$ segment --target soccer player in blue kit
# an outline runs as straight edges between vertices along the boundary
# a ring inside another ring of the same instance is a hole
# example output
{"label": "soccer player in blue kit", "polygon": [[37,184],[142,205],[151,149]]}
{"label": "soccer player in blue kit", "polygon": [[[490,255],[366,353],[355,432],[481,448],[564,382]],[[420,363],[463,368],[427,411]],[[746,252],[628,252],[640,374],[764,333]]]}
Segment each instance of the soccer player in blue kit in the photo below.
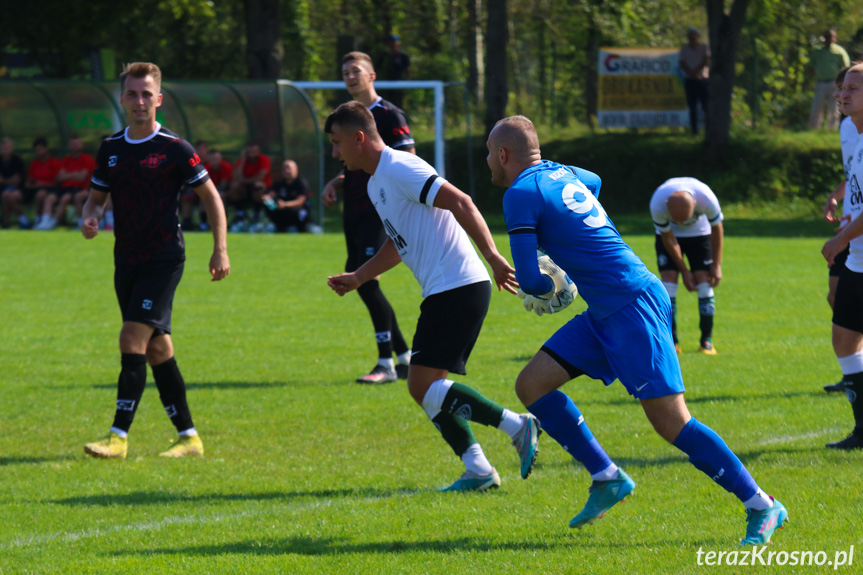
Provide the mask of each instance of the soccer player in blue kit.
{"label": "soccer player in blue kit", "polygon": [[570,522],[570,527],[580,528],[599,518],[635,488],[635,482],[613,462],[590,431],[579,409],[559,388],[568,381],[583,374],[609,385],[618,378],[630,394],[640,401],[647,417],[659,435],[688,455],[691,463],[744,503],[748,525],[742,544],[765,545],[788,518],[784,506],[761,490],[743,464],[714,431],[691,416],[683,399],[684,385],[671,333],[671,303],[662,284],[623,240],[597,199],[602,181],[595,173],[541,159],[537,130],[526,116],[513,116],[499,120],[487,139],[488,161],[493,184],[508,188],[502,202],[518,284],[529,298],[548,293],[552,287],[551,279],[539,272],[536,247],[540,246],[577,286],[589,308],[561,327],[542,347],[518,376],[515,387],[519,399],[540,422],[542,428],[589,471],[593,481],[585,507]]}

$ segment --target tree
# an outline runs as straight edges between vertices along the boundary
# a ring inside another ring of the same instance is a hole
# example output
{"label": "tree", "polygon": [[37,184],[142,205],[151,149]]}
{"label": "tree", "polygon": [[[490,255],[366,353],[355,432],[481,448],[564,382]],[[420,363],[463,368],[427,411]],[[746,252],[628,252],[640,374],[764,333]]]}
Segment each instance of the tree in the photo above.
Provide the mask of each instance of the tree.
{"label": "tree", "polygon": [[280,0],[245,0],[246,32],[246,58],[249,78],[256,79],[278,79],[281,74],[281,67],[284,54],[281,37]]}
{"label": "tree", "polygon": [[730,134],[732,96],[735,80],[735,67],[738,48],[749,0],[733,0],[730,12],[725,14],[725,0],[706,0],[711,56],[710,79],[707,116],[706,137],[710,155],[714,156],[718,154],[727,142]]}
{"label": "tree", "polygon": [[507,66],[508,23],[507,6],[506,0],[489,0],[487,4],[486,53],[485,67],[486,71],[485,96],[486,107],[485,114],[485,123],[486,135],[490,132],[498,120],[505,117],[508,97]]}

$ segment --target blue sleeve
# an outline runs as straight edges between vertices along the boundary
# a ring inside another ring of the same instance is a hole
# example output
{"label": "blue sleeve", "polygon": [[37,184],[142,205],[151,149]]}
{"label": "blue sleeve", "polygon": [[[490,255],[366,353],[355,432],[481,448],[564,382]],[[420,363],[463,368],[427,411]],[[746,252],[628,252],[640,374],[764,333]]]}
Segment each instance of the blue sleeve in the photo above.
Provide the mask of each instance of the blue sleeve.
{"label": "blue sleeve", "polygon": [[541,273],[537,261],[537,235],[532,233],[517,233],[510,235],[510,242],[512,257],[516,271],[516,279],[521,289],[526,293],[533,295],[542,295],[549,292],[553,287],[553,283],[551,279]]}
{"label": "blue sleeve", "polygon": [[601,179],[597,174],[583,169],[570,166],[570,169],[576,176],[588,189],[597,199],[599,196],[601,185]]}

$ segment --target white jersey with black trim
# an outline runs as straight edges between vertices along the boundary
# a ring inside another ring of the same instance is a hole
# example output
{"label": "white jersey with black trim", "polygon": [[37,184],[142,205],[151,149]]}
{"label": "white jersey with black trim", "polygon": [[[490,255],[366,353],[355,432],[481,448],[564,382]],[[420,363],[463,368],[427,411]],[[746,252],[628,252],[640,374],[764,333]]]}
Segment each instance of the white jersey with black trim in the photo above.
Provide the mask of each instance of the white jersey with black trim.
{"label": "white jersey with black trim", "polygon": [[[688,177],[670,178],[657,188],[650,200],[650,212],[657,233],[672,231],[676,237],[699,237],[711,234],[711,227],[721,223],[724,218],[718,200],[712,190],[704,183],[694,178]],[[680,190],[688,192],[692,195],[695,201],[694,215],[687,222],[680,224],[672,221],[669,217],[666,202],[672,193]]]}
{"label": "white jersey with black trim", "polygon": [[[861,186],[863,182],[863,138],[859,138],[859,132],[855,141],[852,132],[858,132],[856,127],[848,117],[847,120],[851,127],[845,127],[845,120],[840,127],[840,137],[842,144],[843,161],[846,175],[846,185],[845,198],[843,204],[843,214],[850,214],[852,221],[857,219],[863,211],[863,190]],[[850,252],[845,264],[848,269],[857,273],[863,273],[863,235],[851,240],[850,245]]]}
{"label": "white jersey with black trim", "polygon": [[450,211],[433,207],[434,200],[444,181],[428,163],[416,155],[387,147],[383,150],[378,166],[368,182],[369,197],[380,217],[386,232],[393,241],[403,262],[410,268],[421,287],[423,297],[483,281],[490,281],[489,273],[477,254],[469,237]]}

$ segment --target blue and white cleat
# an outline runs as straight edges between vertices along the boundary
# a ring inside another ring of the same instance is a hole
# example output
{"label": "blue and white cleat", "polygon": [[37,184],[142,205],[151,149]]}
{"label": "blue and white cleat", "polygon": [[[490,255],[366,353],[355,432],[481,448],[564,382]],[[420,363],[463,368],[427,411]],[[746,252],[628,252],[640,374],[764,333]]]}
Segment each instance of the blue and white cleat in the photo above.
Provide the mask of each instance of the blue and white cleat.
{"label": "blue and white cleat", "polygon": [[741,546],[752,545],[764,545],[769,544],[772,535],[776,529],[780,529],[784,527],[784,523],[788,522],[788,512],[782,503],[776,500],[771,496],[773,502],[773,506],[767,509],[758,511],[750,509],[746,509],[747,519],[747,526],[746,535],[740,544]]}
{"label": "blue and white cleat", "polygon": [[522,479],[527,479],[531,472],[538,453],[538,441],[539,437],[542,433],[539,421],[536,417],[531,414],[521,414],[523,425],[515,439],[513,439],[512,444],[516,449],[520,458],[521,466],[520,470]]}
{"label": "blue and white cleat", "polygon": [[625,497],[633,491],[636,485],[634,481],[620,468],[618,478],[605,481],[594,481],[589,489],[590,494],[584,508],[569,523],[569,528],[579,528],[592,523],[597,519],[602,518],[607,511],[619,502],[623,501]]}
{"label": "blue and white cleat", "polygon": [[466,471],[461,477],[448,487],[438,490],[444,492],[484,491],[498,488],[502,482],[496,470],[493,467],[491,473],[486,475],[480,475],[470,471]]}

